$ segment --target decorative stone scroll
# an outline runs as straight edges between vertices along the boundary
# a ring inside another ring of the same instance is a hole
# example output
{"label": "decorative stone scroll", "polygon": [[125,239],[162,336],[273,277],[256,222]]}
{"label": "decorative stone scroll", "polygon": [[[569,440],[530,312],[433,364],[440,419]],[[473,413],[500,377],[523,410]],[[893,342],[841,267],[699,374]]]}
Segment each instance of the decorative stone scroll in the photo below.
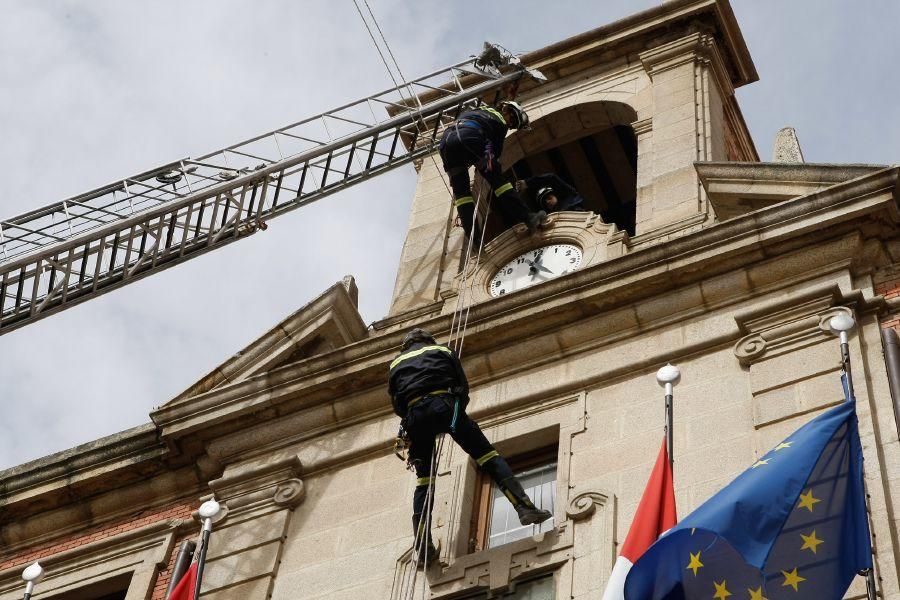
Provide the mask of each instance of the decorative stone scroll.
{"label": "decorative stone scroll", "polygon": [[239,510],[244,511],[269,504],[273,504],[280,507],[293,508],[305,499],[305,487],[303,481],[298,477],[301,467],[299,457],[292,456],[265,464],[254,464],[238,467],[221,478],[210,482],[210,486],[220,501],[224,501],[230,513]]}
{"label": "decorative stone scroll", "polygon": [[588,518],[592,516],[598,507],[603,507],[609,502],[609,496],[603,493],[590,491],[581,493],[572,498],[566,508],[566,513],[568,517],[574,521],[580,521]]}
{"label": "decorative stone scroll", "polygon": [[742,365],[748,366],[766,356],[770,356],[774,353],[783,353],[804,344],[812,343],[829,335],[829,322],[831,318],[840,314],[852,315],[852,310],[845,306],[834,306],[840,299],[840,293],[836,286],[829,286],[825,289],[816,290],[806,296],[763,311],[756,311],[752,314],[738,315],[735,318],[740,328],[749,333],[736,342],[733,353]]}

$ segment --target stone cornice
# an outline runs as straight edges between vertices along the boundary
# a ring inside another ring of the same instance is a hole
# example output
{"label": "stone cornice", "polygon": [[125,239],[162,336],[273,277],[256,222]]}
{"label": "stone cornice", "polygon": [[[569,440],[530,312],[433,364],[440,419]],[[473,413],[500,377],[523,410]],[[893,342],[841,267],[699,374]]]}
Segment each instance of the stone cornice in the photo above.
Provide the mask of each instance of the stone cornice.
{"label": "stone cornice", "polygon": [[[77,486],[80,481],[119,471],[127,470],[137,464],[159,463],[167,453],[165,446],[159,442],[156,429],[152,424],[146,424],[109,436],[0,472],[0,515],[14,497],[18,502],[29,496],[43,495],[56,488]],[[145,477],[148,470],[144,467]]]}
{"label": "stone cornice", "polygon": [[[477,361],[479,353],[594,315],[625,307],[662,292],[804,247],[817,239],[823,229],[832,228],[831,239],[861,235],[856,221],[878,212],[878,221],[898,222],[898,168],[889,168],[686,235],[651,247],[647,247],[541,285],[472,306],[466,352]],[[325,421],[308,425],[321,431],[374,416],[374,411],[387,416],[390,410],[383,398],[385,367],[398,348],[404,332],[396,331],[362,340],[330,352],[284,366],[199,395],[186,402],[164,406],[156,413],[158,428],[149,425],[133,430],[126,445],[133,444],[132,455],[118,456],[115,436],[7,471],[0,478],[0,488],[46,498],[50,489],[69,489],[68,470],[74,464],[84,480],[104,475],[105,464],[146,478],[146,465],[162,470],[173,455],[166,455],[156,436],[183,454],[178,460],[195,460],[203,451],[203,441],[303,409],[321,407],[330,417]],[[449,332],[452,315],[442,315],[417,323],[442,336]],[[666,305],[661,309],[677,313],[685,308]],[[198,440],[187,444],[180,443],[187,435]],[[56,475],[46,478],[46,468]],[[503,374],[494,370],[492,378]],[[606,336],[618,335],[612,329]]]}
{"label": "stone cornice", "polygon": [[812,193],[839,183],[870,175],[888,167],[877,165],[851,165],[770,163],[706,162],[696,162],[694,166],[719,220],[725,220],[763,208],[782,201]]}
{"label": "stone cornice", "polygon": [[706,13],[714,17],[716,32],[723,42],[731,73],[729,78],[735,88],[757,80],[758,76],[744,39],[729,3],[725,0],[677,0],[663,4],[526,54],[522,58],[524,64],[546,70],[552,63],[581,61],[584,55],[602,48],[606,49],[629,39],[649,36],[656,30],[671,30],[674,23],[681,21],[689,24]]}
{"label": "stone cornice", "polygon": [[[168,519],[95,541],[89,542],[44,558],[39,559],[43,567],[49,567],[55,571],[62,572],[84,568],[85,564],[98,561],[111,554],[122,555],[156,550],[154,558],[160,562],[160,566],[164,566],[172,540],[172,533],[178,532],[187,527],[194,527],[193,523],[178,519]],[[0,593],[21,586],[21,574],[24,564],[0,571]]]}
{"label": "stone cornice", "polygon": [[[895,192],[899,171],[892,167],[790,202],[785,202],[658,245],[642,249],[588,269],[507,296],[487,301],[471,307],[467,347],[471,353],[498,343],[514,333],[517,338],[531,335],[534,310],[546,315],[540,326],[544,328],[559,325],[590,306],[599,311],[652,295],[654,285],[674,286],[737,267],[741,253],[748,264],[758,260],[767,247],[878,211],[886,211],[892,221],[899,220]],[[157,415],[163,437],[176,439],[214,423],[220,428],[225,423],[304,396],[295,408],[333,402],[344,391],[352,393],[384,385],[384,367],[394,355],[403,335],[400,331],[358,342],[329,354],[296,363],[192,399],[191,405],[161,408]],[[418,323],[439,335],[449,331],[452,315],[444,315]],[[507,332],[501,339],[491,330],[498,327]],[[334,387],[348,381],[354,384],[345,390]],[[573,312],[562,312],[563,305]]]}
{"label": "stone cornice", "polygon": [[[539,69],[552,80],[583,70],[586,65],[609,63],[614,56],[630,54],[659,42],[654,37],[663,40],[681,36],[696,31],[699,22],[704,29],[713,32],[721,47],[723,62],[731,87],[736,88],[758,80],[758,75],[746,44],[728,0],[674,0],[530,52],[521,56],[522,62],[530,67]],[[540,90],[539,85],[529,80],[521,80],[520,93],[526,97],[531,90]],[[434,93],[420,94],[421,101],[427,102],[434,98]],[[388,113],[395,113],[400,109],[390,109]]]}

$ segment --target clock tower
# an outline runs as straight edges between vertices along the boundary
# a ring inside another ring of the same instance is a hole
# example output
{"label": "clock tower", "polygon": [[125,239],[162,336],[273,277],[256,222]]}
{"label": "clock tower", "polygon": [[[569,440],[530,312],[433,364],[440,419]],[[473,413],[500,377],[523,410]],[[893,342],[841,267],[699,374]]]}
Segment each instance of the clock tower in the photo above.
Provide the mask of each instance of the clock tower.
{"label": "clock tower", "polygon": [[[451,300],[464,292],[467,302],[481,302],[572,273],[698,230],[711,223],[714,216],[694,164],[698,161],[755,161],[759,160],[734,95],[735,88],[756,80],[756,72],[728,3],[709,1],[663,5],[643,14],[585,33],[523,56],[523,63],[547,75],[547,83],[523,82],[517,98],[529,114],[533,128],[508,135],[501,161],[511,181],[545,173],[556,174],[575,187],[585,199],[586,213],[555,213],[541,232],[530,237],[521,226],[501,232],[496,219],[488,221],[488,240],[476,267],[471,260],[464,270],[462,229],[455,226],[452,195],[438,155],[429,156],[417,164],[418,180],[388,319],[375,327],[398,325],[411,319],[451,312],[459,302]],[[581,257],[555,272],[526,263],[538,256],[548,261],[551,250]],[[488,194],[482,192],[481,213],[485,214]],[[488,190],[474,173],[476,190]]]}
{"label": "clock tower", "polygon": [[[900,322],[900,167],[804,163],[795,135],[785,130],[771,162],[760,162],[733,92],[757,76],[728,0],[674,0],[522,56],[523,63],[548,77],[543,85],[523,80],[517,99],[529,113],[533,129],[509,135],[501,159],[512,181],[552,172],[579,190],[585,211],[552,213],[537,233],[488,221],[485,246],[475,259],[465,260],[448,181],[436,155],[423,158],[389,315],[368,327],[357,309],[357,287],[352,277],[336,283],[150,414],[152,422],[0,473],[0,600],[21,599],[23,569],[38,558],[47,569],[39,598],[160,599],[201,528],[194,511],[209,497],[221,503],[204,565],[203,600],[463,599],[601,600],[661,446],[672,448],[674,497],[682,519],[774,449],[790,461],[781,441],[815,417],[843,403],[844,352],[850,356],[873,550],[872,588],[884,600],[899,600],[900,346],[890,339]],[[419,482],[393,454],[398,422],[386,393],[388,368],[413,326],[456,343],[470,387],[465,411],[508,462],[531,498],[554,517],[538,525],[522,525],[504,494],[460,447],[446,438],[434,455],[431,531],[440,554],[427,572],[416,570],[410,499]],[[794,545],[790,572],[807,598],[833,567],[835,542],[819,530],[820,552]],[[803,493],[820,499],[811,518],[828,521],[836,484],[831,476],[807,481]],[[658,372],[669,362],[682,374],[675,396],[659,387]],[[845,597],[864,598],[868,581],[857,576]],[[856,324],[838,338],[830,328],[833,318]],[[719,584],[706,558],[707,587],[710,597]],[[775,574],[768,591],[787,585]]]}

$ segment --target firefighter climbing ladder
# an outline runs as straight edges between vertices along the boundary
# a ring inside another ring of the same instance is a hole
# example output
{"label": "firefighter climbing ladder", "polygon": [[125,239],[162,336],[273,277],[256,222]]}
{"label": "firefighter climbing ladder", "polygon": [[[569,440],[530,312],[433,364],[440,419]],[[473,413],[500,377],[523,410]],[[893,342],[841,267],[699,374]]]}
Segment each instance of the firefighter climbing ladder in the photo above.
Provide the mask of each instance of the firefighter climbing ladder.
{"label": "firefighter climbing ladder", "polygon": [[318,115],[194,159],[185,158],[0,222],[0,335],[264,229],[268,220],[433,152],[443,122],[456,116],[466,102],[498,90],[530,72],[514,57],[498,47],[486,44],[481,55]]}

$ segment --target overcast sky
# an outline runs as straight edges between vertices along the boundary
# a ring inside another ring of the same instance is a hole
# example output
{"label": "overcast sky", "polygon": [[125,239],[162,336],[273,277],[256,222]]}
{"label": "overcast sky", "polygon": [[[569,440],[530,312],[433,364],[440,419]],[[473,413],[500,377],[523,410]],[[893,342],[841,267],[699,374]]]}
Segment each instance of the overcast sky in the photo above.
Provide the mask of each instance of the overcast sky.
{"label": "overcast sky", "polygon": [[[350,0],[258,1],[81,1],[0,0],[0,162],[3,172],[0,218],[6,218],[186,156],[196,156],[389,87],[389,79]],[[268,231],[0,337],[0,469],[146,422],[148,414],[346,274],[356,275],[363,317],[368,323],[386,315],[416,179],[410,165],[273,221]],[[900,51],[895,25],[900,21],[900,3],[890,0],[734,0],[733,4],[762,81],[737,91],[743,111],[763,161],[770,159],[775,132],[786,124],[796,127],[807,162],[897,163],[900,84],[893,68]],[[532,50],[657,4],[650,0],[506,1],[369,0],[407,78],[465,59],[490,38],[517,52]]]}

